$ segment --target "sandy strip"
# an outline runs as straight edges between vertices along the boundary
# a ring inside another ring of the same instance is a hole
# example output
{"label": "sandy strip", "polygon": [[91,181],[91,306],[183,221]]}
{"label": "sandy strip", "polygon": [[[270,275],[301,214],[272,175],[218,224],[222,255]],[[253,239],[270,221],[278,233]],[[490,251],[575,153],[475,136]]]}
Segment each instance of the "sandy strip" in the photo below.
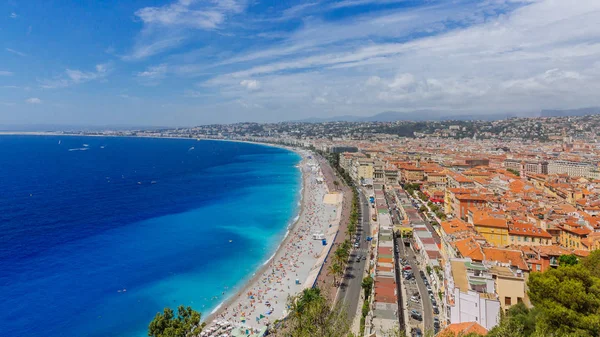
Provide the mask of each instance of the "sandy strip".
{"label": "sandy strip", "polygon": [[290,229],[290,233],[279,247],[273,259],[263,266],[246,285],[241,291],[230,298],[211,314],[207,317],[206,322],[218,321],[228,321],[238,326],[243,325],[251,328],[258,329],[286,315],[287,303],[288,296],[297,294],[313,283],[306,280],[310,275],[316,276],[315,272],[320,266],[331,242],[327,246],[323,246],[322,241],[313,239],[312,233],[321,233],[326,234],[333,229],[331,224],[340,219],[338,215],[341,209],[341,205],[330,205],[323,202],[325,195],[329,192],[326,184],[317,182],[317,178],[322,176],[316,160],[308,158],[306,153],[301,153],[303,157],[300,168],[303,174],[303,196],[300,213],[297,221]]}

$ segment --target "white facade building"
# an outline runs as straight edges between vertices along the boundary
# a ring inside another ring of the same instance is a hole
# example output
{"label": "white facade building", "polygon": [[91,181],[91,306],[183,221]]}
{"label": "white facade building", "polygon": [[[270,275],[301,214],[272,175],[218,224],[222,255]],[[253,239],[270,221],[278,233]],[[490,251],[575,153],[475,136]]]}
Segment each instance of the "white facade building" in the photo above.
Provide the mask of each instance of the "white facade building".
{"label": "white facade building", "polygon": [[445,299],[446,303],[447,316],[450,324],[469,322],[476,322],[489,330],[498,324],[500,319],[501,306],[495,291],[495,282],[487,267],[480,263],[473,262],[469,259],[452,259],[446,263],[445,274],[446,272],[446,287],[447,291]]}

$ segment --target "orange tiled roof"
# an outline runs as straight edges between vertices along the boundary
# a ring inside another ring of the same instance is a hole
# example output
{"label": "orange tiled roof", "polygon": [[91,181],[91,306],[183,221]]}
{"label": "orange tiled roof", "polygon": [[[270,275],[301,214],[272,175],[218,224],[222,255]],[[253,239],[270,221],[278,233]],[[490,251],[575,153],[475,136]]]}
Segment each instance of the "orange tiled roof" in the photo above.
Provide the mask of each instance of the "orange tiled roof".
{"label": "orange tiled roof", "polygon": [[537,237],[550,239],[553,237],[544,230],[533,225],[529,223],[521,223],[517,222],[510,225],[509,234],[512,235],[526,236],[533,237]]}
{"label": "orange tiled roof", "polygon": [[480,244],[471,237],[465,239],[454,242],[453,244],[455,247],[463,257],[469,257],[475,261],[483,261],[484,257]]}
{"label": "orange tiled roof", "polygon": [[470,224],[463,221],[457,218],[456,218],[449,221],[444,221],[440,224],[445,234],[448,235],[453,234],[458,232],[467,231],[473,228]]}
{"label": "orange tiled roof", "polygon": [[529,270],[528,266],[523,256],[522,251],[518,250],[513,250],[501,248],[488,247],[484,247],[483,252],[485,256],[485,260],[490,261],[496,261],[509,264],[522,270]]}
{"label": "orange tiled roof", "polygon": [[482,326],[476,322],[466,322],[462,323],[456,323],[448,325],[446,328],[439,333],[439,336],[444,337],[454,337],[463,336],[471,333],[475,333],[481,335],[486,335],[488,331]]}

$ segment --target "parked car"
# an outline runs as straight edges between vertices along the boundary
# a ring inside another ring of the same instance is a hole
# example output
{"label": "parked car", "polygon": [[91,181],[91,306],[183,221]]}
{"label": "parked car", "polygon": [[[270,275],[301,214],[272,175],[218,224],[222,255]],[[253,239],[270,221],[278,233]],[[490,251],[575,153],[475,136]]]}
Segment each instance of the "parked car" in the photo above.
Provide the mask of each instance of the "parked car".
{"label": "parked car", "polygon": [[366,260],[366,256],[362,256],[362,260]]}
{"label": "parked car", "polygon": [[433,306],[433,310],[434,314],[437,314],[435,315],[439,314],[439,310],[437,306]]}
{"label": "parked car", "polygon": [[432,302],[432,306],[435,306],[433,307],[437,306],[437,303],[435,299],[433,297],[431,301]]}
{"label": "parked car", "polygon": [[412,270],[412,267],[408,266],[404,266],[402,269],[403,271]]}
{"label": "parked car", "polygon": [[411,310],[411,317],[415,319],[415,320],[422,321],[422,317],[421,313],[415,310]]}
{"label": "parked car", "polygon": [[413,296],[410,298],[410,302],[411,301],[415,303],[419,303],[419,298],[415,296]]}
{"label": "parked car", "polygon": [[424,271],[420,270],[419,272],[422,278],[425,279],[426,279]]}
{"label": "parked car", "polygon": [[420,328],[413,328],[412,333],[411,331],[412,337],[423,337],[422,332]]}

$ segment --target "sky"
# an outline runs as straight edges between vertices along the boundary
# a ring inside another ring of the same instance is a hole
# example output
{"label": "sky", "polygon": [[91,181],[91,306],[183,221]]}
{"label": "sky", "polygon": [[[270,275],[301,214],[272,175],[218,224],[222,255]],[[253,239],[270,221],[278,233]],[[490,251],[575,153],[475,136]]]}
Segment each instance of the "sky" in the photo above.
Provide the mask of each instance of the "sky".
{"label": "sky", "polygon": [[347,115],[368,116],[387,111],[435,110],[445,114],[473,114],[520,113],[532,111],[600,106],[600,0],[318,0],[147,0],[109,1],[77,0],[11,1],[0,2],[0,124],[138,125],[157,126],[180,126],[247,121],[267,122]]}

